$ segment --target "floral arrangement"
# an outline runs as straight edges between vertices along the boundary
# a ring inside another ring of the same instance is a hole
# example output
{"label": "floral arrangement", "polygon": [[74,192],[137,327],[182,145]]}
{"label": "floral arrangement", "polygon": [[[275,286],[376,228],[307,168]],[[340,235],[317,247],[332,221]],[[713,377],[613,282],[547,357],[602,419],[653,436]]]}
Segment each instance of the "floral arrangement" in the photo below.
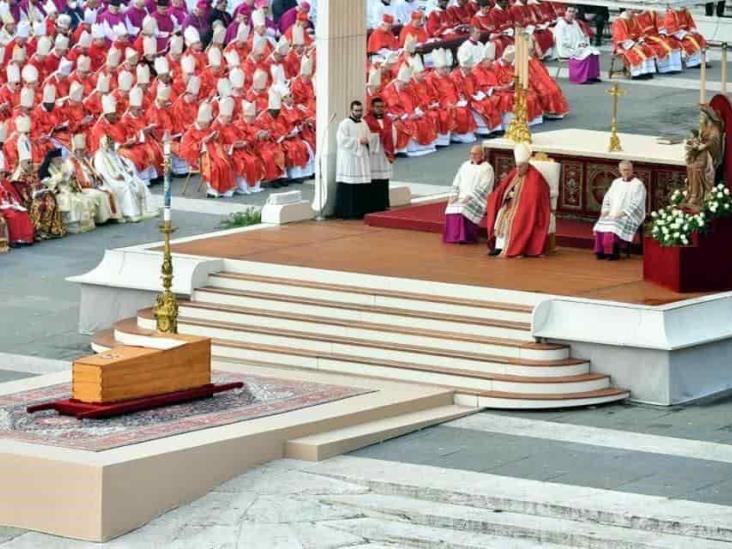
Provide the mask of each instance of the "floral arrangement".
{"label": "floral arrangement", "polygon": [[710,223],[713,219],[732,215],[732,197],[728,188],[722,183],[713,188],[705,199],[703,209],[697,214],[683,208],[682,204],[687,196],[687,191],[675,190],[670,197],[670,205],[651,213],[651,236],[663,246],[685,246],[690,244],[692,233],[696,232],[703,233],[707,231]]}

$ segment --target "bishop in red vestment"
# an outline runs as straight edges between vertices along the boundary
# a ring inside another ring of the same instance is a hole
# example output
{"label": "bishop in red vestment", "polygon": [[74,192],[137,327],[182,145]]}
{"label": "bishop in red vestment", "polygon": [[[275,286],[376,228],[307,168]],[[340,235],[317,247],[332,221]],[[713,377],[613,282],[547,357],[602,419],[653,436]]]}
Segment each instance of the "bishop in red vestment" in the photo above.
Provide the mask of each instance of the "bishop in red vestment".
{"label": "bishop in red vestment", "polygon": [[506,258],[524,256],[535,257],[543,255],[547,246],[551,207],[549,186],[540,172],[528,163],[532,152],[527,145],[520,143],[513,149],[516,165],[503,179],[493,192],[489,195],[487,203],[487,219],[488,245],[490,249],[490,255],[500,255]]}

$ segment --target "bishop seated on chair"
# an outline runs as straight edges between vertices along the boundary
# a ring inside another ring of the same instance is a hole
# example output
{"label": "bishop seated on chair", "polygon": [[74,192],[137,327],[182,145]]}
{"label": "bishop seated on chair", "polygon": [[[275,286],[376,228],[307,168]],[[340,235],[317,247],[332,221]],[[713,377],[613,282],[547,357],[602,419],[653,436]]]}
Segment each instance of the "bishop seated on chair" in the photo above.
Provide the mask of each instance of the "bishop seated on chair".
{"label": "bishop seated on chair", "polygon": [[487,207],[487,223],[489,255],[507,257],[527,256],[534,257],[543,255],[546,251],[551,217],[551,202],[549,185],[540,171],[529,163],[531,156],[531,148],[522,142],[514,147],[515,167],[507,174],[488,198]]}
{"label": "bishop seated on chair", "polygon": [[494,172],[489,163],[485,161],[483,149],[478,144],[470,149],[470,159],[462,164],[454,179],[445,213],[445,224],[443,234],[443,243],[474,243],[478,241],[479,225],[485,213],[487,195],[492,190],[494,179]]}
{"label": "bishop seated on chair", "polygon": [[618,165],[621,176],[613,181],[603,200],[600,217],[593,229],[595,237],[594,251],[599,259],[615,260],[619,258],[619,253],[621,249],[627,250],[632,242],[636,232],[645,218],[646,190],[643,182],[633,176],[633,164],[628,161],[623,161]]}

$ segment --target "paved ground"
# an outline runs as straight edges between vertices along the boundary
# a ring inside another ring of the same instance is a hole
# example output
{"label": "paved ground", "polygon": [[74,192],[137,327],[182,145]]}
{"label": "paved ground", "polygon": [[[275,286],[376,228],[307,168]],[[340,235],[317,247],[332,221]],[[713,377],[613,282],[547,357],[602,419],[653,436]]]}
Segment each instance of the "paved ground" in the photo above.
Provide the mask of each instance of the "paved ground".
{"label": "paved ground", "polygon": [[[89,337],[77,334],[79,291],[77,285],[64,281],[66,277],[87,272],[98,264],[107,248],[114,248],[161,240],[157,220],[153,219],[135,224],[110,224],[85,234],[71,235],[59,240],[43,242],[30,247],[15,249],[0,258],[0,276],[3,282],[0,286],[0,301],[3,305],[0,321],[0,352],[60,359],[72,359],[88,352]],[[217,230],[223,217],[188,212],[176,217],[177,236],[183,237]]]}

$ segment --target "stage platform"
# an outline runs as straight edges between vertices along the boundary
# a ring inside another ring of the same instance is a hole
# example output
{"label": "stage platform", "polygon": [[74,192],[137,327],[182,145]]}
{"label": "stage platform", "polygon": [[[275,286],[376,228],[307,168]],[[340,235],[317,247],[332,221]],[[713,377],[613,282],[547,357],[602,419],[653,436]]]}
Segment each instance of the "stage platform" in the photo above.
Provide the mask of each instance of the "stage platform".
{"label": "stage platform", "polygon": [[[396,229],[419,231],[437,233],[442,233],[444,227],[446,200],[430,201],[404,207],[393,208],[387,211],[368,214],[365,218],[365,222],[368,226]],[[594,236],[592,230],[595,221],[585,221],[577,219],[561,218],[557,220],[556,242],[558,246],[585,249],[592,249],[594,244]],[[642,249],[642,241],[638,236],[633,244],[633,253],[640,253]],[[480,236],[486,238],[485,219],[480,223]]]}
{"label": "stage platform", "polygon": [[466,285],[534,293],[609,300],[625,303],[655,305],[666,304],[695,297],[701,294],[679,294],[643,281],[641,258],[635,257],[612,263],[599,261],[587,250],[561,248],[558,253],[542,258],[514,260],[487,257],[485,245],[464,246],[444,245],[438,235],[426,232],[370,227],[359,221],[329,221],[300,223],[175,244],[172,249],[174,253],[208,257],[233,259],[320,269]]}

